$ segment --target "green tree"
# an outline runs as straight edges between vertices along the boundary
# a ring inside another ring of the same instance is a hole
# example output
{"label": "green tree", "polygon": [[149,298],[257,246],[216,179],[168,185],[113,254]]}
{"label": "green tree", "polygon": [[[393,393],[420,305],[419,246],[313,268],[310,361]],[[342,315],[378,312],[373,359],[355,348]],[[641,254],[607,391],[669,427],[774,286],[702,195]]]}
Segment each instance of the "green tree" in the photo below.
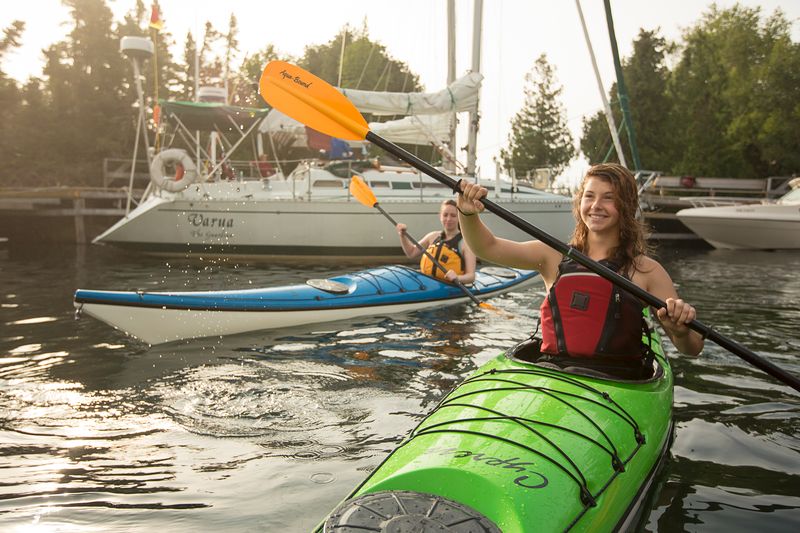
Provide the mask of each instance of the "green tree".
{"label": "green tree", "polygon": [[345,39],[344,59],[342,63],[342,87],[373,91],[406,92],[417,92],[422,90],[418,75],[414,74],[405,63],[393,59],[383,45],[370,39],[366,26],[357,32],[345,26],[335,38],[325,44],[307,47],[303,56],[299,61],[300,66],[335,86],[338,81],[342,39]]}
{"label": "green tree", "polygon": [[237,72],[233,73],[229,82],[231,104],[247,107],[267,107],[265,102],[258,93],[258,84],[263,70],[268,62],[275,60],[294,61],[290,56],[280,54],[273,45],[269,44],[262,50],[245,57]]}
{"label": "green tree", "polygon": [[[25,24],[21,21],[13,21],[11,25],[3,30],[3,36],[0,42],[0,145],[12,148],[5,155],[6,164],[13,168],[17,166],[21,155],[15,142],[13,142],[15,125],[22,98],[16,80],[7,76],[2,69],[2,60],[7,52],[21,45],[20,37],[24,31]],[[9,181],[15,177],[4,172],[1,177],[5,185],[10,185]]]}
{"label": "green tree", "polygon": [[197,46],[191,32],[187,32],[184,43],[183,64],[178,68],[179,74],[178,76],[179,80],[177,88],[177,98],[188,101],[194,99],[194,90],[196,77],[195,66],[195,59]]}
{"label": "green tree", "polygon": [[671,121],[680,145],[675,151],[675,167],[683,173],[714,176],[741,177],[759,177],[800,171],[800,137],[797,133],[797,125],[800,121],[800,45],[791,41],[790,24],[779,11],[762,22],[759,8],[747,8],[736,5],[729,9],[710,8],[697,25],[688,29],[684,35],[685,44],[680,60],[673,73],[670,85],[674,100]]}
{"label": "green tree", "polygon": [[238,27],[237,20],[234,14],[230,15],[228,31],[224,36],[224,44],[225,46],[223,64],[225,80],[228,81],[231,75],[231,62],[234,54],[239,50],[238,33]]}
{"label": "green tree", "polygon": [[[360,30],[354,30],[345,26],[336,37],[327,43],[306,48],[303,57],[299,59],[298,64],[333,85],[338,85],[340,60],[343,38],[345,44],[342,70],[341,87],[372,91],[405,92],[417,92],[422,91],[418,75],[412,72],[406,64],[392,58],[383,45],[370,39],[366,25]],[[438,164],[439,157],[431,147],[415,145],[400,145],[422,159]],[[397,163],[392,157],[379,150],[373,150],[373,155],[379,156],[388,163]],[[390,120],[395,117],[381,116],[377,120]],[[376,119],[368,114],[364,117],[369,121]]]}
{"label": "green tree", "polygon": [[[55,161],[51,155],[48,146],[49,135],[48,128],[58,128],[51,116],[50,99],[43,81],[37,78],[30,78],[23,87],[21,93],[21,103],[13,127],[13,142],[9,143],[14,153],[10,166],[13,171],[4,173],[10,180],[9,185],[22,186],[49,185],[59,178],[58,166],[62,161]],[[87,142],[93,142],[91,138],[87,135]],[[43,153],[48,155],[43,158]]]}
{"label": "green tree", "polygon": [[42,142],[52,163],[51,176],[39,176],[39,180],[99,185],[103,157],[119,157],[125,150],[126,133],[129,129],[129,115],[123,82],[127,65],[119,52],[118,39],[112,28],[112,14],[103,0],[64,0],[64,4],[69,8],[73,26],[65,40],[54,44],[45,50],[45,89],[49,96],[48,106],[50,118],[42,127]]}
{"label": "green tree", "polygon": [[199,51],[200,81],[200,86],[213,86],[222,87],[224,84],[224,62],[222,58],[219,54],[215,53],[218,43],[224,40],[224,35],[213,27],[210,21],[206,21],[202,44]]}
{"label": "green tree", "polygon": [[522,108],[512,120],[508,147],[500,151],[500,157],[506,169],[514,169],[518,175],[531,171],[537,168],[550,167],[556,174],[563,170],[576,153],[572,136],[566,124],[565,109],[558,99],[563,89],[557,82],[554,69],[547,60],[546,55],[542,54],[536,61],[531,71],[526,74],[525,100]]}
{"label": "green tree", "polygon": [[[633,52],[630,58],[623,62],[623,72],[631,103],[631,112],[641,160],[647,169],[669,170],[672,165],[672,135],[667,131],[667,127],[671,104],[667,88],[670,73],[665,61],[674,47],[658,34],[658,30],[650,31],[641,30],[633,44]],[[582,153],[593,163],[603,162],[613,145],[604,112],[600,111],[594,115],[583,119],[583,133],[580,144]],[[617,127],[623,123],[618,101],[617,86],[614,82],[609,94]],[[630,146],[623,129],[620,138],[627,161],[632,161]],[[610,160],[619,161],[618,157],[612,150]]]}

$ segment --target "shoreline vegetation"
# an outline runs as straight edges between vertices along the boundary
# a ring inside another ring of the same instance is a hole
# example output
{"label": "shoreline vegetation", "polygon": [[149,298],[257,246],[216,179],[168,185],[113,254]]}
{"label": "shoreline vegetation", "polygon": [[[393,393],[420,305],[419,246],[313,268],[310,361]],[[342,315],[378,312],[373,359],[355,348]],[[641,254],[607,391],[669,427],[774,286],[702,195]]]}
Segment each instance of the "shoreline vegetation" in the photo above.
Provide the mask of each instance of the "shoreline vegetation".
{"label": "shoreline vegetation", "polygon": [[[277,43],[256,51],[239,51],[236,16],[232,14],[226,29],[220,31],[207,21],[202,42],[194,42],[191,33],[184,36],[183,57],[174,57],[169,49],[182,38],[168,33],[169,21],[160,21],[161,30],[150,29],[150,12],[141,2],[121,20],[114,20],[106,0],[69,0],[71,30],[65,39],[42,50],[46,60],[42,75],[21,83],[2,72],[2,58],[25,41],[25,22],[15,21],[2,31],[0,50],[0,145],[6,147],[0,187],[95,186],[102,182],[103,159],[129,157],[136,130],[135,90],[129,63],[119,52],[119,38],[129,35],[155,38],[158,84],[153,83],[153,66],[143,69],[149,131],[154,136],[153,109],[157,99],[193,100],[195,83],[194,58],[199,46],[199,86],[227,86],[231,106],[265,107],[255,87],[263,66],[274,58],[294,62],[332,84],[336,84],[343,37],[345,43],[341,85],[346,88],[408,92],[422,91],[418,76],[364,28],[343,28],[335,38],[324,44],[309,44],[301,58],[280,53]],[[639,151],[643,167],[673,175],[755,178],[797,175],[800,169],[800,44],[791,40],[792,23],[779,11],[769,15],[737,4],[724,10],[712,4],[678,42],[667,41],[658,30],[641,28],[633,44],[633,54],[622,59]],[[524,104],[512,121],[508,141],[496,156],[507,171],[514,170],[519,177],[540,168],[564,169],[580,151],[592,163],[616,159],[602,111],[583,117],[582,138],[574,140],[566,127],[566,112],[559,100],[560,88],[555,67],[541,54],[526,77]],[[615,83],[608,93],[618,124],[622,122]],[[423,147],[416,154],[434,164],[442,163],[432,148]],[[242,146],[232,157],[252,158],[252,146]],[[233,64],[234,51],[246,53],[240,65]],[[623,150],[629,149],[623,136]]]}

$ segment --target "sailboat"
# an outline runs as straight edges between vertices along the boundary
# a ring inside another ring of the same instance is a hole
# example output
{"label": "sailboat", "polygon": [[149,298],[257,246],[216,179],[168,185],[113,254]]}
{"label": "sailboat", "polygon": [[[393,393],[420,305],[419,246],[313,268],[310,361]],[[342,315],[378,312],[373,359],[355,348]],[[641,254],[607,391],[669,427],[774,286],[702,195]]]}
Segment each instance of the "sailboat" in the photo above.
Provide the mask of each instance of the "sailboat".
{"label": "sailboat", "polygon": [[[434,225],[441,201],[454,196],[451,190],[408,166],[380,164],[357,156],[362,147],[333,139],[323,139],[276,111],[229,106],[222,102],[161,102],[161,118],[169,126],[167,138],[181,144],[182,148],[167,148],[149,155],[151,181],[137,206],[92,242],[144,253],[164,255],[200,254],[205,255],[360,257],[374,259],[391,259],[402,255],[395,229],[374,219],[379,215],[350,197],[349,177],[359,175],[398,219],[403,221],[411,234],[425,234]],[[363,113],[406,116],[400,120],[371,124],[372,129],[393,142],[444,147],[450,130],[450,116],[461,111],[476,112],[482,75],[475,69],[437,93],[401,93],[343,90]],[[455,176],[478,180],[490,190],[490,199],[559,238],[567,240],[574,227],[570,199],[533,188],[532,184],[499,175],[491,181],[474,176]],[[292,162],[294,168],[288,172],[285,162],[264,160],[266,143],[274,155],[276,144],[322,147],[324,157]],[[123,50],[132,58],[138,84],[138,61],[146,56],[146,38],[123,38]],[[501,237],[523,241],[527,235],[493,217],[484,217],[489,228]],[[256,147],[253,160],[239,164],[230,160],[230,154],[248,140]],[[139,89],[141,130],[143,123],[144,100]]]}

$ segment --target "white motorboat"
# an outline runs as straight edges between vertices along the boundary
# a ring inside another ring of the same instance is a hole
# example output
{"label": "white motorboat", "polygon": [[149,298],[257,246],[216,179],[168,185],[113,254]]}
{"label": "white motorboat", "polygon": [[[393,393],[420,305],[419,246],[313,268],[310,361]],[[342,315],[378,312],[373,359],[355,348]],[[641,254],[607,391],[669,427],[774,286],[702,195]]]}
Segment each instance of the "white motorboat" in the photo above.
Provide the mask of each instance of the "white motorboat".
{"label": "white motorboat", "polygon": [[789,183],[791,190],[774,202],[765,202],[758,204],[741,204],[691,208],[678,211],[677,216],[681,222],[714,247],[722,249],[764,249],[768,250],[791,249],[800,249],[800,178],[795,178]]}

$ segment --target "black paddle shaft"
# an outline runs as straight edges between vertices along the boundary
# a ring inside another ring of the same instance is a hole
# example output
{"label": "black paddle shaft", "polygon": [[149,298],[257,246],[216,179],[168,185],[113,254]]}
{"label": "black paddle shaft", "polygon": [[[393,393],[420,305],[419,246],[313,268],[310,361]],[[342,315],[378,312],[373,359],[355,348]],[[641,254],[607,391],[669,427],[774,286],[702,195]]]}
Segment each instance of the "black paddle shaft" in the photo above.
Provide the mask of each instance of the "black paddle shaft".
{"label": "black paddle shaft", "polygon": [[[593,260],[584,254],[554,237],[511,212],[484,197],[481,201],[487,210],[536,238],[552,248],[632,294],[656,309],[665,308],[666,303],[617,273]],[[708,326],[696,320],[692,320],[687,326],[715,343],[800,392],[800,379],[755,353],[737,342],[718,333]],[[367,140],[389,152],[431,177],[451,188],[456,193],[461,193],[460,182],[435,168],[405,150],[370,131],[364,136]]]}
{"label": "black paddle shaft", "polygon": [[[441,263],[423,248],[419,242],[415,240],[412,236],[405,231],[401,233],[417,248],[427,257],[432,261],[436,268],[440,269],[445,275],[447,271]],[[456,278],[453,283],[458,286],[476,305],[481,305],[481,301],[464,286],[462,282]],[[385,211],[377,202],[373,207],[377,209],[393,224],[397,227],[397,223],[390,214]]]}

